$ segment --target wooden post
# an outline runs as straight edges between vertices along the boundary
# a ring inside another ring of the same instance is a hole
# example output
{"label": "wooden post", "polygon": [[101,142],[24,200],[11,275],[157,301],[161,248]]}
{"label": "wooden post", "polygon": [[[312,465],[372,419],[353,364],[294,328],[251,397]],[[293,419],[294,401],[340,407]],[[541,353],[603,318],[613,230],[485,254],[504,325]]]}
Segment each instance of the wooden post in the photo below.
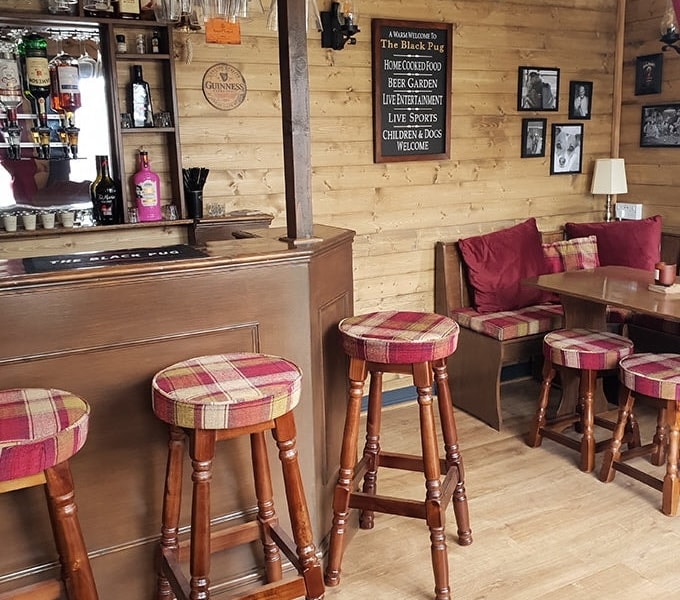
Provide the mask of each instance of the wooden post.
{"label": "wooden post", "polygon": [[626,0],[618,0],[617,4],[616,25],[615,53],[614,58],[614,71],[612,109],[612,128],[610,154],[612,158],[619,158],[621,115],[623,65],[625,26],[625,8]]}
{"label": "wooden post", "polygon": [[306,25],[306,0],[278,0],[279,59],[282,102],[282,113],[284,168],[286,201],[287,235],[288,239],[294,241],[310,240],[312,235],[311,160],[311,148],[309,128],[309,92]]}

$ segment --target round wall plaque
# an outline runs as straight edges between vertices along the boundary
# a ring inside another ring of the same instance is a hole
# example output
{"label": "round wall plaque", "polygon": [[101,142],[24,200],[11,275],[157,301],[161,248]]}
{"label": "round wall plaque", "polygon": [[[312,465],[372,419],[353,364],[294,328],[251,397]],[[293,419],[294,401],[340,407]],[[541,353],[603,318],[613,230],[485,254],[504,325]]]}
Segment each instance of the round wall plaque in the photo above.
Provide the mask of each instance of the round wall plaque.
{"label": "round wall plaque", "polygon": [[239,106],[245,99],[247,92],[247,85],[240,71],[231,65],[224,63],[218,63],[207,69],[203,77],[202,86],[203,92],[206,99],[211,105],[220,110],[231,110]]}

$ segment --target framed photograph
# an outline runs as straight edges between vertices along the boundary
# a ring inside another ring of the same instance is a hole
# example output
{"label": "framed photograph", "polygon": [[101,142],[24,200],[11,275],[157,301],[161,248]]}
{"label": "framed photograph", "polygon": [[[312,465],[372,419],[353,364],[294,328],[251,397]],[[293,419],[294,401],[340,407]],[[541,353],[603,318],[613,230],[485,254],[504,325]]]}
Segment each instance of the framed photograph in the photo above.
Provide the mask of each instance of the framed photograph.
{"label": "framed photograph", "polygon": [[641,110],[641,122],[640,147],[680,147],[680,103],[669,104],[650,106],[643,106]]}
{"label": "framed photograph", "polygon": [[550,171],[551,175],[556,174],[568,174],[581,173],[582,165],[583,143],[583,124],[577,124],[565,123],[563,124],[553,124],[551,131],[551,162]]}
{"label": "framed photograph", "polygon": [[518,69],[518,111],[557,111],[559,95],[559,68],[532,67],[523,66]]}
{"label": "framed photograph", "polygon": [[521,158],[538,157],[545,157],[545,146],[547,119],[543,118],[527,118],[522,119],[521,150]]}
{"label": "framed photograph", "polygon": [[593,82],[583,81],[570,81],[569,92],[569,108],[568,115],[569,119],[582,119],[586,120],[591,118],[592,100]]}
{"label": "framed photograph", "polygon": [[661,92],[663,53],[641,56],[636,58],[635,85],[635,95],[656,94]]}

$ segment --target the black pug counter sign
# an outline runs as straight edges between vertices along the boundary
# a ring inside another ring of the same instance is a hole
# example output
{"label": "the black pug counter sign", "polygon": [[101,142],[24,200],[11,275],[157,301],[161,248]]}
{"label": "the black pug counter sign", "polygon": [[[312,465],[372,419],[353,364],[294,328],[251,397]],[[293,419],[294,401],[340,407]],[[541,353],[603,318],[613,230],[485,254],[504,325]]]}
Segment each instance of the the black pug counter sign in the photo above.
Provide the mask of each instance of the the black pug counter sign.
{"label": "the black pug counter sign", "polygon": [[372,19],[373,120],[374,126],[374,162],[445,159],[450,155],[450,109],[452,42],[452,24]]}

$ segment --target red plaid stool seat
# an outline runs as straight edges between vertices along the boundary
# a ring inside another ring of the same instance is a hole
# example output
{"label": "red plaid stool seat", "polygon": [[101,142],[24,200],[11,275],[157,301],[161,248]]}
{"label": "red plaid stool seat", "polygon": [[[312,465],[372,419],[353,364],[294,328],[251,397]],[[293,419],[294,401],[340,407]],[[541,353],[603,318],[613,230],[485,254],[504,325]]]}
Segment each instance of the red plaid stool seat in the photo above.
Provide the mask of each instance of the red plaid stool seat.
{"label": "red plaid stool seat", "polygon": [[[278,357],[249,352],[196,357],[172,365],[155,374],[152,383],[153,410],[157,417],[170,425],[170,435],[161,531],[157,597],[182,600],[210,597],[210,578],[211,546],[220,550],[260,540],[263,546],[266,586],[240,596],[241,599],[266,597],[275,600],[287,600],[295,598],[321,599],[324,595],[321,565],[317,557],[298,462],[295,424],[292,411],[300,400],[302,374],[295,364]],[[258,511],[257,519],[245,524],[210,531],[210,490],[216,442],[249,434]],[[190,438],[190,455],[193,467],[193,494],[190,548],[190,581],[183,575],[180,568],[179,524],[184,442]],[[274,507],[272,487],[264,431],[272,432],[278,448],[294,544],[280,527]],[[284,579],[279,547],[293,563],[300,576]]]}
{"label": "red plaid stool seat", "polygon": [[[48,509],[61,566],[61,574],[68,598],[72,600],[96,600],[98,596],[79,522],[69,461],[83,446],[87,438],[90,407],[84,400],[68,392],[55,389],[24,388],[18,389],[0,390],[0,494],[44,484]],[[31,594],[38,594],[38,589],[31,585]],[[44,587],[48,587],[52,584],[45,581]]]}
{"label": "red plaid stool seat", "polygon": [[[667,515],[677,515],[680,492],[680,481],[678,477],[678,470],[680,435],[680,411],[677,406],[680,401],[680,354],[669,354],[638,353],[625,358],[620,362],[619,378],[623,386],[620,391],[618,419],[609,448],[605,453],[600,475],[601,481],[608,482],[614,479],[615,471],[619,471],[662,492],[662,512]],[[632,409],[636,398],[655,406],[658,411],[656,430],[651,443],[626,451],[620,452],[625,422]],[[628,464],[627,460],[650,454],[652,464],[659,466],[666,462],[666,474],[662,480]]]}
{"label": "red plaid stool seat", "polygon": [[[604,448],[608,441],[597,443],[594,436],[594,424],[612,431],[615,423],[593,413],[593,401],[597,375],[601,372],[616,369],[620,360],[633,352],[633,344],[629,339],[613,333],[580,329],[560,329],[545,335],[543,346],[544,356],[543,377],[537,409],[526,441],[530,447],[541,446],[542,438],[546,437],[580,452],[580,469],[586,473],[594,469],[595,454]],[[577,413],[547,420],[546,415],[550,389],[556,373],[556,366],[580,371]],[[627,441],[631,447],[639,444],[639,431],[632,413],[627,421]],[[581,433],[580,441],[563,431],[574,424]]]}
{"label": "red plaid stool seat", "polygon": [[[361,508],[360,525],[363,529],[373,528],[374,511],[424,519],[430,530],[436,600],[448,600],[451,596],[444,524],[446,508],[452,499],[458,530],[458,541],[461,546],[472,543],[462,459],[460,454],[446,367],[446,358],[456,350],[459,330],[457,323],[448,317],[429,313],[384,311],[347,318],[340,322],[339,329],[344,350],[349,357],[349,395],[341,454],[339,475],[333,499],[333,516],[325,584],[332,586],[339,584],[346,529],[350,508]],[[380,446],[382,376],[385,372],[411,374],[417,391],[422,447],[422,457],[386,452]],[[426,496],[424,502],[377,495],[377,476],[379,467],[423,472],[426,482]],[[362,459],[357,463],[358,428],[364,383],[370,372],[370,384],[366,438]],[[432,393],[433,380],[437,385],[437,395],[444,442],[445,458],[440,461],[437,445]],[[355,491],[363,477],[362,491]]]}

